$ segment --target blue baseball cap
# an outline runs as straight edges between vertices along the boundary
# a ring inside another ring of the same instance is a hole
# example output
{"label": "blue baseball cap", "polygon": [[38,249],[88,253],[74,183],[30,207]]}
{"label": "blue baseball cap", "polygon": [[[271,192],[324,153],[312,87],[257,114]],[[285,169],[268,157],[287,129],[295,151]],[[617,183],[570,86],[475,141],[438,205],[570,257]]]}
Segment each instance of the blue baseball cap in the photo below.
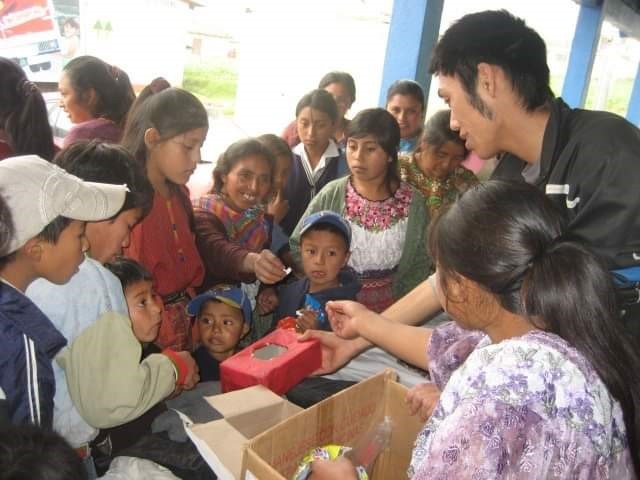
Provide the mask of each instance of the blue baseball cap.
{"label": "blue baseball cap", "polygon": [[304,218],[302,223],[302,227],[300,230],[300,238],[312,227],[319,224],[328,224],[337,228],[344,236],[347,242],[347,247],[350,248],[351,240],[351,229],[349,224],[342,218],[343,217],[332,211],[324,210],[312,214]]}
{"label": "blue baseball cap", "polygon": [[190,301],[187,307],[187,313],[192,316],[197,316],[200,312],[203,304],[209,300],[216,300],[242,311],[245,323],[251,324],[252,316],[252,309],[250,300],[244,291],[238,287],[224,287],[210,290],[200,294]]}

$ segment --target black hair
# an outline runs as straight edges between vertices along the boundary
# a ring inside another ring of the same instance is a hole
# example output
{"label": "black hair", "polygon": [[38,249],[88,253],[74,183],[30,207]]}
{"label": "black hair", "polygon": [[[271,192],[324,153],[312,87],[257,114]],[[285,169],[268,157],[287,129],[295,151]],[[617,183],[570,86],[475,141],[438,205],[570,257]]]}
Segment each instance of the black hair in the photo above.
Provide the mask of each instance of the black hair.
{"label": "black hair", "polygon": [[5,251],[8,247],[13,235],[13,224],[10,211],[8,207],[0,195],[0,259],[4,256],[6,252]]}
{"label": "black hair", "polygon": [[338,119],[337,105],[332,95],[324,89],[315,89],[303,96],[299,101],[296,107],[295,113],[296,119],[302,110],[307,107],[326,113],[334,124]]}
{"label": "black hair", "polygon": [[69,25],[79,31],[80,27],[76,17],[68,17],[66,18],[65,18],[62,24],[63,27]]}
{"label": "black hair", "polygon": [[[127,74],[119,68],[109,64],[96,57],[86,55],[74,58],[65,65],[63,70],[68,77],[71,86],[79,99],[83,100],[93,116],[106,118],[121,126],[124,124],[129,110],[135,98],[135,94]],[[95,91],[95,103],[88,105],[86,96],[91,88]]]}
{"label": "black hair", "polygon": [[47,160],[52,160],[55,153],[55,148],[52,131],[49,122],[45,101],[40,91],[34,83],[28,80],[23,70],[14,61],[0,56],[0,129],[5,132],[8,144],[15,155],[35,154]]}
{"label": "black hair", "polygon": [[545,43],[538,33],[526,25],[524,21],[505,10],[478,12],[463,16],[445,31],[435,47],[429,68],[430,73],[457,76],[460,80],[471,104],[485,116],[489,116],[484,104],[476,93],[477,73],[477,65],[482,62],[498,66],[504,71],[516,93],[520,96],[522,104],[527,111],[531,111],[548,103],[554,96],[549,86],[549,68],[547,64]]}
{"label": "black hair", "polygon": [[344,86],[347,90],[351,98],[351,103],[355,102],[356,98],[356,90],[355,83],[353,77],[349,73],[340,71],[331,71],[323,76],[320,81],[318,85],[318,89],[323,89],[331,84],[338,83]]}
{"label": "black hair", "polygon": [[154,191],[141,166],[123,146],[108,144],[95,140],[89,141],[78,141],[62,150],[55,158],[55,163],[70,173],[85,181],[119,185],[127,184],[128,189],[123,206],[115,216],[125,211],[138,208],[142,210],[142,217],[146,216],[152,208]]}
{"label": "black hair", "polygon": [[424,92],[420,84],[412,80],[403,79],[393,82],[387,91],[386,101],[387,105],[391,99],[396,95],[411,96],[421,103],[423,114],[425,110],[425,97]]}
{"label": "black hair", "polygon": [[133,284],[143,281],[153,282],[153,277],[146,267],[134,259],[126,257],[117,257],[117,258],[103,265],[114,274],[119,280],[122,286],[123,291]]}
{"label": "black hair", "polygon": [[389,156],[393,160],[388,164],[387,175],[387,184],[390,190],[393,183],[400,185],[400,179],[397,172],[398,156],[398,150],[401,136],[399,126],[393,115],[383,108],[373,108],[360,111],[350,122],[345,132],[347,143],[349,138],[361,138],[369,135],[373,137],[376,141]]}
{"label": "black hair", "polygon": [[73,221],[73,219],[66,217],[58,216],[45,227],[37,236],[39,238],[47,242],[55,245],[57,242],[61,234]]}
{"label": "black hair", "polygon": [[452,142],[460,146],[464,149],[464,156],[466,157],[468,153],[464,140],[459,136],[458,132],[450,129],[450,110],[440,110],[431,116],[425,124],[421,138],[421,142],[424,142],[433,147],[439,148],[448,142]]}
{"label": "black hair", "polygon": [[253,155],[262,156],[268,164],[271,174],[270,179],[271,185],[273,182],[273,174],[276,164],[276,160],[270,149],[256,138],[247,138],[232,143],[220,156],[213,171],[213,180],[214,184],[210,193],[221,193],[223,185],[222,177],[228,174],[238,162],[247,157]]}
{"label": "black hair", "polygon": [[122,144],[135,158],[140,164],[145,165],[147,157],[147,150],[144,137],[147,129],[152,128],[157,130],[162,141],[164,141],[198,128],[208,128],[208,116],[205,108],[197,97],[183,89],[173,87],[164,89],[152,94],[141,103],[132,109],[126,124],[123,136]]}
{"label": "black hair", "polygon": [[53,431],[29,425],[11,426],[0,430],[0,480],[83,480],[87,479],[87,473],[80,458],[62,436]]}
{"label": "black hair", "polygon": [[273,156],[277,158],[282,156],[286,156],[293,159],[291,149],[285,140],[278,136],[274,134],[264,134],[257,137],[256,139],[266,147],[270,151]]}
{"label": "black hair", "polygon": [[432,221],[429,236],[429,250],[438,267],[441,285],[446,296],[448,283],[462,276],[474,282],[492,295],[505,310],[527,318],[536,327],[560,336],[580,352],[591,364],[612,395],[621,404],[631,453],[636,473],[640,473],[638,434],[640,427],[640,363],[638,344],[624,331],[622,322],[617,316],[616,298],[611,276],[602,260],[565,233],[566,225],[562,215],[539,189],[523,182],[488,181],[469,190],[447,210]]}
{"label": "black hair", "polygon": [[134,111],[151,96],[161,91],[172,87],[170,84],[164,77],[157,77],[153,80],[140,91],[134,101],[129,110],[128,116],[131,116]]}
{"label": "black hair", "polygon": [[301,244],[306,235],[311,232],[318,231],[330,232],[340,237],[344,242],[347,253],[350,249],[350,244],[349,239],[341,229],[330,223],[324,222],[317,222],[312,225],[301,235],[300,240],[300,244]]}

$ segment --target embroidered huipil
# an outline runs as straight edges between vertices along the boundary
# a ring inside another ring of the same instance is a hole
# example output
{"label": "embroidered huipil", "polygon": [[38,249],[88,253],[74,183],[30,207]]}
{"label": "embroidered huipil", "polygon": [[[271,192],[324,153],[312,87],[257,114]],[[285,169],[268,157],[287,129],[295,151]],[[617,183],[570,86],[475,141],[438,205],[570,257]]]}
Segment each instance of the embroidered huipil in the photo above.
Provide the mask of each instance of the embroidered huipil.
{"label": "embroidered huipil", "polygon": [[362,287],[356,299],[375,312],[382,312],[395,301],[392,288],[393,274],[396,270],[403,252],[408,223],[409,211],[413,193],[410,186],[403,182],[391,197],[381,201],[372,201],[360,196],[349,180],[347,185],[344,218],[350,223],[352,230],[351,255],[348,263],[357,273]]}
{"label": "embroidered huipil", "polygon": [[411,155],[403,155],[399,157],[398,169],[401,179],[412,185],[422,193],[426,200],[426,205],[429,212],[432,217],[440,207],[455,202],[458,196],[479,182],[473,172],[462,166],[457,167],[448,177],[442,180],[425,175],[415,163]]}
{"label": "embroidered huipil", "polygon": [[485,334],[463,330],[451,322],[435,329],[428,347],[431,375],[442,391],[439,403],[415,442],[409,475],[413,479],[488,479],[635,479],[625,433],[622,410],[587,360],[566,342],[556,335],[537,330],[493,345]]}

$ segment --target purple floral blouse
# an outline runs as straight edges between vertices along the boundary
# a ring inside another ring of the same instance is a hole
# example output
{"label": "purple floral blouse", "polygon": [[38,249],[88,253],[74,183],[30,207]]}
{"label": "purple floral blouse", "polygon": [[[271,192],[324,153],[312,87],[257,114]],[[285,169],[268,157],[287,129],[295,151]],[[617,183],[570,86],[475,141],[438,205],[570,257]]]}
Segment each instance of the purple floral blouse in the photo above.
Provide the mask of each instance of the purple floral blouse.
{"label": "purple floral blouse", "polygon": [[408,474],[413,480],[508,479],[636,479],[627,443],[622,411],[587,360],[559,336],[537,330],[493,345],[485,334],[462,330],[452,322],[436,327],[428,347],[432,378],[442,391],[438,405],[416,440]]}

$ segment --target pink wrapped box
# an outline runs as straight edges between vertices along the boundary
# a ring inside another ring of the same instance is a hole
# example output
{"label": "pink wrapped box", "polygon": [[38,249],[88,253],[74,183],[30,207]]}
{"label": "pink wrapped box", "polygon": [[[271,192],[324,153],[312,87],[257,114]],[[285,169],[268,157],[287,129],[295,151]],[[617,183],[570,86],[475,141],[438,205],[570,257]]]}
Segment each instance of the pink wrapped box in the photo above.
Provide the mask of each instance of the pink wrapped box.
{"label": "pink wrapped box", "polygon": [[317,340],[302,342],[297,341],[298,336],[293,329],[278,329],[224,361],[220,365],[221,384],[223,392],[227,392],[259,384],[268,388],[276,394],[282,395],[321,366],[321,347]]}

